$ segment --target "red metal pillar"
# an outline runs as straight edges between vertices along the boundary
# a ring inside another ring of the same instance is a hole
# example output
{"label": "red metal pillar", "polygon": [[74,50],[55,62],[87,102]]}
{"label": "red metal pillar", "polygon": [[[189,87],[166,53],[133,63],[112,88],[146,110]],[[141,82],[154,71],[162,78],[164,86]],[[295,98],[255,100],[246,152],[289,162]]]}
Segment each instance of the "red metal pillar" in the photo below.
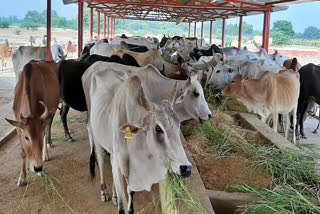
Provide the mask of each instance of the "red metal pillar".
{"label": "red metal pillar", "polygon": [[46,52],[47,50],[46,59],[47,61],[51,61],[51,0],[47,0],[47,41]]}
{"label": "red metal pillar", "polygon": [[90,8],[90,41],[94,40],[93,39],[93,8]]}
{"label": "red metal pillar", "polygon": [[97,40],[100,40],[100,12],[98,12],[97,15]]}
{"label": "red metal pillar", "polygon": [[242,22],[243,16],[240,16],[239,27],[238,42],[238,50],[242,49],[241,48],[241,44],[242,32]]}
{"label": "red metal pillar", "polygon": [[104,28],[103,35],[104,40],[106,37],[106,14],[104,14],[104,21],[103,28]]}
{"label": "red metal pillar", "polygon": [[114,32],[113,30],[114,34],[114,39],[116,35],[116,21],[115,23],[116,19],[115,18],[113,19],[114,23]]}
{"label": "red metal pillar", "polygon": [[191,35],[191,22],[189,22],[188,35],[189,38]]}
{"label": "red metal pillar", "polygon": [[202,20],[201,25],[201,40],[203,37],[203,28],[204,24]]}
{"label": "red metal pillar", "polygon": [[83,43],[83,2],[80,0],[78,0],[78,57],[80,57],[82,51]]}
{"label": "red metal pillar", "polygon": [[196,22],[194,22],[194,37],[196,37]]}
{"label": "red metal pillar", "polygon": [[108,15],[108,20],[107,33],[107,37],[109,40],[110,36],[110,18]]}
{"label": "red metal pillar", "polygon": [[110,34],[111,34],[110,37],[113,38],[113,19],[111,16],[110,25],[111,23],[110,30],[111,31]]}
{"label": "red metal pillar", "polygon": [[221,46],[224,47],[225,33],[225,19],[223,19],[222,32],[222,42]]}
{"label": "red metal pillar", "polygon": [[213,25],[213,21],[210,21],[210,36],[209,43],[212,44],[212,37]]}
{"label": "red metal pillar", "polygon": [[266,11],[264,14],[264,21],[263,38],[263,42],[262,46],[267,52],[268,54],[269,41],[270,25],[270,19],[271,13],[270,11]]}

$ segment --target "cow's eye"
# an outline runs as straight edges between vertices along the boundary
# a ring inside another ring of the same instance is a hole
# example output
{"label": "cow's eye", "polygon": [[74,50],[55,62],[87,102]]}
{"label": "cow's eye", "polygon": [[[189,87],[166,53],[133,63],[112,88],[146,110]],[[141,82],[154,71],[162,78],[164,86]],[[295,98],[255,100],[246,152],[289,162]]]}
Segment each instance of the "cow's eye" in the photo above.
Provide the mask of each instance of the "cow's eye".
{"label": "cow's eye", "polygon": [[233,81],[232,79],[231,83],[235,83],[234,79]]}
{"label": "cow's eye", "polygon": [[163,131],[158,124],[155,128],[155,131],[158,133],[162,134],[163,132]]}
{"label": "cow's eye", "polygon": [[25,140],[29,142],[30,142],[30,138],[29,137],[25,137]]}
{"label": "cow's eye", "polygon": [[217,70],[217,73],[221,72],[219,71],[221,70]]}
{"label": "cow's eye", "polygon": [[195,92],[193,93],[195,97],[198,97],[200,95],[197,91],[193,91]]}

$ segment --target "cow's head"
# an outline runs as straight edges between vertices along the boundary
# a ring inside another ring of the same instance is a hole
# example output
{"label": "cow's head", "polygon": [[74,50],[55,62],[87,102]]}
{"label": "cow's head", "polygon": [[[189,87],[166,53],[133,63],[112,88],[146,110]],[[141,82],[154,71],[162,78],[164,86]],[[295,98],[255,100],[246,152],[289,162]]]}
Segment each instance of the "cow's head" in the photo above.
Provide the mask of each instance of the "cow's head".
{"label": "cow's head", "polygon": [[26,158],[30,160],[30,170],[37,172],[41,172],[43,168],[43,149],[44,137],[48,121],[49,114],[48,109],[44,103],[40,101],[41,104],[44,108],[44,112],[39,118],[29,117],[24,117],[21,112],[18,122],[12,120],[6,119],[9,123],[17,128],[18,135],[20,139],[21,146],[23,150],[24,155],[26,155]]}
{"label": "cow's head", "polygon": [[243,94],[243,88],[246,83],[252,77],[247,77],[243,78],[242,75],[238,75],[222,90],[222,94],[225,95],[235,96],[237,97]]}
{"label": "cow's head", "polygon": [[209,87],[218,89],[222,89],[238,74],[238,70],[236,66],[233,66],[225,64],[223,61],[219,61],[215,67],[214,68],[212,67],[209,69],[208,76],[206,84],[206,87]]}
{"label": "cow's head", "polygon": [[276,62],[280,65],[282,66],[287,59],[284,55],[283,55],[278,51],[276,49],[274,55],[273,53],[274,61]]}
{"label": "cow's head", "polygon": [[175,109],[179,110],[177,109],[183,108],[184,111],[177,111],[181,122],[185,120],[194,119],[198,121],[207,120],[211,118],[212,114],[205,99],[203,89],[198,79],[198,74],[194,74],[190,77],[189,77],[183,89],[182,88],[183,93],[176,99],[175,104]]}
{"label": "cow's head", "polygon": [[170,166],[174,173],[183,177],[187,177],[190,176],[192,167],[186,156],[184,149],[181,143],[180,134],[180,123],[176,114],[173,109],[173,105],[175,100],[176,88],[170,93],[168,97],[158,104],[149,102],[144,93],[143,87],[141,86],[138,103],[148,112],[140,122],[136,123],[125,124],[120,127],[121,131],[128,135],[136,135],[137,140],[139,140],[139,135],[142,135],[146,138],[144,142],[146,143],[143,149],[147,154],[150,159],[154,159],[160,161],[160,164],[167,170]]}

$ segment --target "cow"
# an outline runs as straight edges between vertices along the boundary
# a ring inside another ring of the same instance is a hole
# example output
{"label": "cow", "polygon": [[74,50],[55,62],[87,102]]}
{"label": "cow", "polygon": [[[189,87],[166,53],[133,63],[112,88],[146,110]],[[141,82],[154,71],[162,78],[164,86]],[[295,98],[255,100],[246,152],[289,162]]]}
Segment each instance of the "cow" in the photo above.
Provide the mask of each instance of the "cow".
{"label": "cow", "polygon": [[152,185],[158,183],[163,180],[168,176],[169,168],[176,174],[182,177],[187,177],[191,175],[192,166],[187,158],[180,139],[180,124],[177,116],[173,109],[173,105],[175,101],[176,88],[171,92],[167,98],[158,103],[152,103],[145,94],[145,90],[152,90],[142,84],[140,78],[136,76],[127,78],[125,73],[121,72],[85,72],[82,79],[88,106],[89,118],[87,126],[91,150],[90,161],[90,168],[91,176],[94,177],[96,155],[100,172],[100,176],[102,181],[101,190],[105,190],[103,170],[103,148],[110,153],[110,158],[114,185],[113,202],[117,204],[118,208],[118,213],[124,214],[125,210],[126,198],[123,180],[126,182],[128,197],[128,214],[134,214],[133,197],[134,193],[138,191],[150,191]]}
{"label": "cow", "polygon": [[132,44],[129,44],[123,41],[122,40],[120,44],[126,49],[136,52],[147,52],[149,49],[145,46],[136,45]]}
{"label": "cow", "polygon": [[[300,90],[300,94],[298,103],[297,118],[298,123],[296,127],[296,132],[298,139],[299,137],[306,138],[304,131],[303,123],[304,121],[303,119],[308,107],[309,100],[312,99],[315,103],[320,104],[320,87],[319,89],[320,81],[320,66],[318,66],[312,63],[310,63],[301,67],[299,71],[300,75],[300,83],[301,85]],[[300,132],[298,132],[298,129],[300,125]]]}
{"label": "cow", "polygon": [[161,71],[162,70],[165,75],[166,76],[171,75],[169,74],[175,73],[181,69],[179,66],[169,63],[164,60],[163,59],[158,51],[158,50],[153,49],[143,53],[140,53],[127,50],[121,50],[115,53],[115,55],[117,55],[122,58],[124,54],[126,54],[130,55],[135,58],[140,67],[146,66],[146,65],[150,64],[154,65],[157,69]]}
{"label": "cow", "polygon": [[99,44],[95,44],[90,50],[90,55],[96,54],[97,55],[105,56],[109,57],[114,54],[118,51],[122,49],[123,47],[122,45],[118,44],[111,44],[105,43],[101,43]]}
{"label": "cow", "polygon": [[[47,52],[46,47],[40,47],[24,46],[20,46],[12,55],[12,62],[17,82],[18,81],[20,73],[21,73],[24,66],[25,65],[30,61],[33,60],[46,60],[46,58]],[[51,57],[53,54],[59,56],[59,54],[53,53],[51,51]],[[62,56],[60,55],[61,58],[65,57],[64,55]]]}
{"label": "cow", "polygon": [[43,162],[49,159],[47,148],[47,144],[50,140],[50,127],[59,102],[59,85],[57,76],[56,65],[54,62],[37,61],[32,60],[24,66],[21,76],[16,86],[13,106],[13,110],[16,121],[6,119],[11,125],[15,126],[20,141],[22,162],[20,174],[17,185],[22,187],[26,182],[26,158],[30,160],[30,169],[37,173],[41,173],[43,169]]}
{"label": "cow", "polygon": [[116,71],[125,73],[129,76],[135,75],[139,77],[143,84],[147,85],[150,90],[145,90],[146,95],[149,97],[152,102],[158,102],[162,99],[166,97],[176,83],[179,90],[176,97],[177,101],[174,105],[174,109],[178,117],[180,122],[181,122],[193,119],[197,121],[209,120],[212,114],[205,99],[203,89],[200,83],[197,78],[197,75],[193,75],[185,80],[177,80],[169,79],[162,75],[154,66],[150,65],[141,68],[137,67],[126,66],[118,64],[105,62],[98,62],[87,69],[87,73]]}
{"label": "cow", "polygon": [[60,61],[61,60],[65,60],[67,56],[66,54],[65,56],[62,46],[58,45],[59,44],[54,44],[51,48],[51,52],[52,60],[56,62]]}
{"label": "cow", "polygon": [[62,103],[60,114],[64,129],[66,141],[74,141],[70,134],[67,123],[67,115],[69,111],[70,107],[78,111],[82,112],[87,111],[87,107],[82,85],[81,78],[84,72],[94,63],[98,61],[102,61],[113,62],[134,66],[139,66],[135,60],[131,56],[127,55],[123,57],[123,59],[113,54],[111,57],[105,57],[94,55],[90,55],[89,58],[83,61],[71,60],[65,60],[58,63],[58,75],[60,91],[60,97],[63,102]]}
{"label": "cow", "polygon": [[67,55],[68,53],[69,57],[71,56],[75,56],[77,52],[77,45],[72,43],[73,42],[69,41],[68,42],[65,47],[65,51]]}
{"label": "cow", "polygon": [[0,44],[0,56],[2,64],[2,70],[6,70],[7,62],[7,61],[11,56],[14,51],[14,49],[9,47],[8,44]]}
{"label": "cow", "polygon": [[223,54],[222,49],[217,46],[214,44],[208,49],[204,49],[194,48],[193,51],[188,55],[192,58],[196,59],[197,61],[199,60],[201,56],[212,56],[214,52],[215,53]]}
{"label": "cow", "polygon": [[141,38],[141,37],[137,39],[126,39],[120,38],[112,40],[111,43],[113,45],[119,45],[122,43],[120,42],[125,42],[127,44],[142,46],[144,46],[149,49],[147,50],[155,49],[157,48],[157,44],[154,44],[152,40],[151,39]]}
{"label": "cow", "polygon": [[[278,114],[286,114],[286,129],[285,136],[287,139],[290,125],[289,118],[289,114],[292,110],[294,116],[296,114],[300,88],[299,75],[298,71],[291,70],[282,70],[277,74],[268,71],[264,73],[260,79],[253,79],[249,77],[244,78],[240,75],[237,75],[232,82],[227,85],[222,91],[222,94],[235,96],[237,100],[244,104],[250,112],[254,112],[261,116],[261,119],[265,122],[269,115],[272,114],[273,124],[273,128],[277,133]],[[295,130],[293,136],[293,143],[296,144]],[[293,124],[296,125],[296,117],[293,117]]]}

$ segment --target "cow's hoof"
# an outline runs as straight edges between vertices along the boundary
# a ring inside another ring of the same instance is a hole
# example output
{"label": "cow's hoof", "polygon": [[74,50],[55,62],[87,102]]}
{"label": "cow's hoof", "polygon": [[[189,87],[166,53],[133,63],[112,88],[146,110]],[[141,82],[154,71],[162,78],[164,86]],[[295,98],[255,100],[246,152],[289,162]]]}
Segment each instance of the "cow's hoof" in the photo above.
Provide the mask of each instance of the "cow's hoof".
{"label": "cow's hoof", "polygon": [[44,163],[45,162],[49,161],[49,158],[46,154],[43,158]]}
{"label": "cow's hoof", "polygon": [[101,193],[101,201],[104,202],[110,201],[110,197],[108,193]]}
{"label": "cow's hoof", "polygon": [[117,206],[117,198],[116,197],[112,197],[112,201],[115,206]]}
{"label": "cow's hoof", "polygon": [[70,142],[74,142],[73,138],[71,137],[69,137],[65,139],[67,140],[65,141]]}
{"label": "cow's hoof", "polygon": [[305,136],[301,136],[302,139],[307,139],[307,137]]}
{"label": "cow's hoof", "polygon": [[48,143],[47,146],[49,148],[53,148],[54,147],[53,143]]}
{"label": "cow's hoof", "polygon": [[317,130],[315,130],[311,133],[316,134],[318,133]]}
{"label": "cow's hoof", "polygon": [[26,185],[26,183],[25,179],[24,179],[20,177],[19,178],[17,184],[17,186],[22,186]]}

